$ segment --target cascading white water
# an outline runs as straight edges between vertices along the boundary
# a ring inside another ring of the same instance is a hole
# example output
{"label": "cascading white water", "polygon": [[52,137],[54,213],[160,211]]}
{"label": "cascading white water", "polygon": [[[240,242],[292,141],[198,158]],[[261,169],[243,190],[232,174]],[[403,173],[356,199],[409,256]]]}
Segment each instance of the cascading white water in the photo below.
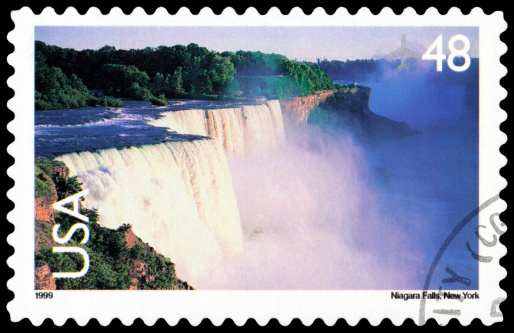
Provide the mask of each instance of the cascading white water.
{"label": "cascading white water", "polygon": [[183,134],[193,134],[207,136],[209,135],[205,114],[205,110],[195,109],[183,110],[163,113],[163,117],[149,121],[148,124],[160,127],[167,127],[171,131],[177,132]]}
{"label": "cascading white water", "polygon": [[223,260],[243,251],[243,236],[238,207],[225,152],[241,155],[247,152],[262,152],[273,149],[285,143],[282,115],[278,101],[271,101],[266,104],[245,106],[237,108],[213,109],[202,110],[198,109],[166,112],[158,119],[148,121],[150,125],[165,127],[177,133],[203,135],[205,139],[165,143],[120,149],[108,149],[91,152],[72,153],[55,158],[64,162],[70,169],[71,176],[77,176],[90,193],[86,199],[86,206],[99,209],[100,225],[114,229],[125,223],[131,224],[135,233],[175,263],[178,276],[194,285],[196,281],[206,280],[214,268],[219,268]]}
{"label": "cascading white water", "polygon": [[277,148],[277,144],[275,132],[275,128],[269,108],[265,105],[249,105],[244,107],[243,110],[246,121],[246,130],[245,143],[248,151],[259,152]]}
{"label": "cascading white water", "polygon": [[100,224],[110,228],[116,228],[124,223],[132,224],[134,232],[145,241],[150,243],[159,252],[170,258],[176,265],[178,276],[193,283],[199,277],[217,265],[224,256],[230,256],[242,251],[242,234],[238,209],[231,176],[223,149],[215,139],[198,140],[166,143],[136,147],[67,154],[56,158],[69,166],[71,176],[79,176],[79,180],[90,192],[86,199],[86,206],[99,208]]}
{"label": "cascading white water", "polygon": [[200,218],[214,233],[222,249],[230,254],[239,253],[242,249],[242,236],[236,199],[232,184],[232,180],[223,149],[215,140],[196,140],[189,142],[184,142],[180,144],[168,144],[182,173],[182,177],[188,193],[194,197]]}
{"label": "cascading white water", "polygon": [[213,109],[207,110],[209,135],[216,138],[222,143],[226,151],[242,154],[244,153],[244,118],[241,108],[229,108],[227,109]]}
{"label": "cascading white water", "polygon": [[250,105],[237,108],[229,108],[200,110],[196,109],[176,111],[170,111],[162,113],[160,118],[147,122],[151,125],[165,127],[172,131],[185,134],[193,134],[214,137],[224,146],[226,152],[241,154],[248,152],[260,152],[273,149],[285,143],[284,128],[281,109],[278,100],[273,100],[261,105]]}
{"label": "cascading white water", "polygon": [[279,101],[277,100],[271,100],[266,102],[271,113],[271,114],[275,130],[275,135],[277,142],[277,144],[281,145],[285,143],[284,125],[283,120],[282,113]]}

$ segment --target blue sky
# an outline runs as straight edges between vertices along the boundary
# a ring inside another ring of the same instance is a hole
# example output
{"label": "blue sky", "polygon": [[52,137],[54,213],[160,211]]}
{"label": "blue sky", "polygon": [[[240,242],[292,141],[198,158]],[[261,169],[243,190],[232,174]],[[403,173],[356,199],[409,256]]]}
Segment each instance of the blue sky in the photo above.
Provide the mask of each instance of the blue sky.
{"label": "blue sky", "polygon": [[162,45],[172,46],[178,44],[186,45],[192,43],[220,52],[241,50],[283,54],[292,59],[314,61],[318,58],[332,60],[379,58],[399,48],[402,32],[407,36],[407,47],[421,54],[429,47],[439,34],[443,35],[444,52],[448,54],[447,46],[449,38],[456,34],[464,34],[470,41],[471,47],[469,54],[473,57],[478,57],[478,27],[275,27],[230,27],[226,26],[204,27],[178,27],[74,26],[40,26],[35,28],[35,39],[53,45],[80,50],[85,49],[98,49],[106,45],[114,46],[119,49],[137,49]]}

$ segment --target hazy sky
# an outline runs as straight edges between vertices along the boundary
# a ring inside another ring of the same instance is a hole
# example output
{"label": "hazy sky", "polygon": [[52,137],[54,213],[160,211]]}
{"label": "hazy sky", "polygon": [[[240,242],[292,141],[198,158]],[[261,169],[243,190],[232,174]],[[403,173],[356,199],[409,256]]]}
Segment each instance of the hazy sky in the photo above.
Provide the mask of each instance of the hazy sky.
{"label": "hazy sky", "polygon": [[292,59],[314,61],[318,58],[332,60],[359,59],[384,56],[400,47],[401,33],[407,34],[407,47],[422,55],[439,34],[443,35],[444,53],[449,54],[447,48],[449,39],[456,34],[464,34],[470,41],[471,47],[469,54],[473,57],[478,57],[478,27],[308,27],[155,27],[139,27],[85,26],[81,27],[41,26],[35,28],[35,39],[53,45],[80,50],[85,49],[98,49],[106,45],[114,46],[119,49],[137,49],[162,45],[171,46],[178,44],[186,45],[193,43],[219,52],[241,50],[283,54]]}

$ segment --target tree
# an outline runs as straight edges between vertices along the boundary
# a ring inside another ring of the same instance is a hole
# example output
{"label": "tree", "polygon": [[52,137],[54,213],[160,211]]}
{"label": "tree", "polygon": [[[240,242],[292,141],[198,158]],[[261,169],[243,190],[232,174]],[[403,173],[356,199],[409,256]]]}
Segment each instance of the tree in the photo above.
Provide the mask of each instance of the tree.
{"label": "tree", "polygon": [[59,176],[55,179],[55,183],[56,189],[58,193],[58,200],[61,200],[68,197],[81,191],[81,187],[82,183],[79,183],[78,178],[79,177],[70,177],[67,179],[63,177]]}
{"label": "tree", "polygon": [[148,74],[140,70],[134,66],[129,66],[114,64],[107,64],[102,66],[102,75],[104,79],[102,84],[107,93],[116,97],[130,97],[138,99],[148,99],[149,97],[147,93],[147,87],[150,81]]}
{"label": "tree", "polygon": [[137,82],[132,82],[131,86],[130,87],[126,92],[126,96],[133,99],[140,100],[150,100],[150,98],[154,96],[151,94],[150,90],[145,87],[141,87]]}
{"label": "tree", "polygon": [[236,96],[238,91],[239,91],[239,81],[238,83],[237,79],[231,78],[226,81],[225,80],[223,91],[224,94],[230,97],[232,97]]}
{"label": "tree", "polygon": [[214,93],[213,92],[213,87],[211,79],[209,75],[209,72],[205,69],[200,69],[198,77],[199,84],[201,93],[206,95]]}
{"label": "tree", "polygon": [[86,106],[88,101],[95,99],[77,75],[72,74],[71,79],[67,77],[61,69],[56,67],[49,67],[46,63],[46,58],[43,54],[36,57],[35,76],[36,81],[35,104],[37,110],[59,109],[66,108],[73,108]]}
{"label": "tree", "polygon": [[165,79],[162,73],[157,73],[154,77],[150,85],[150,91],[151,91],[153,95],[158,95],[165,94],[166,90]]}
{"label": "tree", "polygon": [[172,97],[175,96],[179,96],[185,93],[185,91],[183,87],[182,67],[179,67],[174,71],[173,75],[168,75],[166,79],[165,86],[167,89],[167,95]]}
{"label": "tree", "polygon": [[223,57],[219,55],[214,55],[211,66],[211,80],[213,84],[213,90],[217,93],[221,93],[225,85],[228,80],[233,80],[234,76],[236,72],[235,68],[229,57]]}

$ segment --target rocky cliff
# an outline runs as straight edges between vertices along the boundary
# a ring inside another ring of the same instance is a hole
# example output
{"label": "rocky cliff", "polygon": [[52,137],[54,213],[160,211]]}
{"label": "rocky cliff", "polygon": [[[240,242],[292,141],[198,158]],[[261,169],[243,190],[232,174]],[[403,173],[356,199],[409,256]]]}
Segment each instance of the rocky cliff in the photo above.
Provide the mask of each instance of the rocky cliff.
{"label": "rocky cliff", "polygon": [[40,196],[35,198],[35,217],[36,221],[53,221],[54,217],[54,211],[52,206],[57,200],[57,195],[44,196]]}
{"label": "rocky cliff", "polygon": [[[36,232],[35,239],[35,247],[37,253],[43,246],[50,247],[56,245],[51,236],[51,230],[55,224],[53,204],[58,200],[57,190],[54,180],[59,176],[66,180],[69,178],[69,170],[64,164],[55,162],[50,162],[39,159],[36,162],[37,169],[41,172],[36,171],[36,179],[43,180],[47,190],[43,191],[36,189],[35,198],[35,205],[34,209],[35,213]],[[55,178],[51,179],[54,174]]]}
{"label": "rocky cliff", "polygon": [[352,134],[357,139],[363,142],[368,142],[377,140],[396,139],[419,133],[412,130],[407,123],[395,121],[386,117],[377,114],[372,111],[369,106],[371,94],[371,88],[367,87],[358,87],[360,88],[347,91],[339,91],[328,97],[322,102],[318,104],[319,109],[315,112],[325,112],[336,126],[344,132]]}
{"label": "rocky cliff", "polygon": [[[131,258],[126,261],[129,267],[129,272],[131,279],[129,290],[138,290],[141,284],[150,285],[158,278],[158,274],[152,273],[147,262],[139,259],[133,259]],[[124,234],[127,248],[132,249],[137,246],[141,247],[142,251],[150,254],[159,258],[159,260],[165,261],[169,259],[157,253],[154,248],[142,242],[134,233],[131,229],[127,229]],[[165,270],[158,273],[163,274],[170,274],[175,278],[180,286],[181,287],[176,289],[190,290],[196,290],[186,282],[178,279],[174,271],[169,271]]]}
{"label": "rocky cliff", "polygon": [[328,97],[334,95],[335,91],[330,90],[328,91],[321,91],[317,92],[313,95],[302,97],[297,97],[285,99],[280,101],[280,104],[283,115],[284,123],[284,127],[293,127],[297,126],[300,122],[306,122],[309,116],[312,109],[320,103],[325,101]]}
{"label": "rocky cliff", "polygon": [[36,185],[35,212],[35,217],[36,221],[54,221],[54,210],[52,206],[58,199],[56,187],[54,180],[61,176],[66,181],[69,177],[69,169],[62,163],[45,161],[39,158],[36,163],[36,179],[40,181],[40,184],[43,184],[44,189],[38,188]]}
{"label": "rocky cliff", "polygon": [[[36,164],[40,169],[41,173],[35,175],[41,180],[44,180],[47,187],[47,191],[39,191],[36,187],[35,208],[35,221],[36,225],[35,242],[35,246],[36,254],[43,247],[51,247],[57,244],[52,240],[51,231],[55,222],[53,204],[58,200],[57,192],[55,184],[51,178],[52,174],[58,175],[67,179],[69,174],[69,169],[63,165],[53,165],[45,161],[38,159]],[[35,268],[35,290],[56,290],[56,284],[49,265],[45,264]],[[44,195],[44,193],[49,194],[51,195]]]}
{"label": "rocky cliff", "polygon": [[38,290],[56,290],[56,287],[55,280],[48,264],[44,265],[36,268],[35,272],[36,280],[36,285],[35,289]]}
{"label": "rocky cliff", "polygon": [[284,124],[287,130],[309,123],[323,127],[324,131],[350,134],[364,142],[384,139],[405,137],[417,133],[411,130],[408,124],[404,122],[398,122],[372,112],[369,106],[371,94],[371,88],[358,86],[332,91],[321,91],[313,95],[288,99],[280,101],[284,117]]}

